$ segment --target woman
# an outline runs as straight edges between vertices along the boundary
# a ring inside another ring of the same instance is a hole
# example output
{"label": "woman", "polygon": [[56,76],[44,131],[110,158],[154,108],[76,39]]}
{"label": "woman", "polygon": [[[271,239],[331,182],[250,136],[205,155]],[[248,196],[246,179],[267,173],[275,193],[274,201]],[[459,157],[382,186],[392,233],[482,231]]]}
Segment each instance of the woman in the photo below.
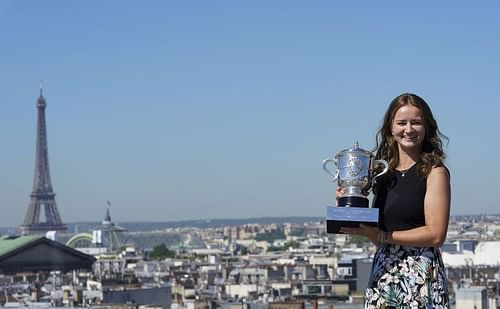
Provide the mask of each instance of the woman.
{"label": "woman", "polygon": [[[450,181],[449,172],[444,165],[445,155],[442,148],[442,140],[447,138],[440,133],[437,124],[427,103],[417,95],[406,93],[397,97],[391,102],[377,136],[377,147],[376,158],[386,160],[389,164],[389,171],[374,187],[374,207],[380,208],[380,223],[378,228],[361,224],[359,228],[343,228],[340,232],[365,236],[378,245],[365,298],[365,308],[449,308],[447,280],[439,248],[444,242],[448,226],[450,207]],[[338,189],[337,197],[343,193]]]}

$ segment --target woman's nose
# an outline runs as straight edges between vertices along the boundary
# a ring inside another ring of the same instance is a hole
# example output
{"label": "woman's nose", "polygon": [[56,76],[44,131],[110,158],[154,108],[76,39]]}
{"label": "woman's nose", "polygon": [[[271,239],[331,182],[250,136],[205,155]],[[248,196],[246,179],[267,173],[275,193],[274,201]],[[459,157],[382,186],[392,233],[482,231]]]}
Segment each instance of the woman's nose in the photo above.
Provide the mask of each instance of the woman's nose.
{"label": "woman's nose", "polygon": [[409,133],[414,131],[414,129],[412,125],[410,124],[408,124],[405,129],[406,132]]}

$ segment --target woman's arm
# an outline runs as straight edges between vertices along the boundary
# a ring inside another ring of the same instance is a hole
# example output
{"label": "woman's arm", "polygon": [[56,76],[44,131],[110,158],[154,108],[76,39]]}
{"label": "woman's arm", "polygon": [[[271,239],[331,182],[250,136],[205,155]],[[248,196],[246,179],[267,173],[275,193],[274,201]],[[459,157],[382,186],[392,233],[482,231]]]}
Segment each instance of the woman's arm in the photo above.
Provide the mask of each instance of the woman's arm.
{"label": "woman's arm", "polygon": [[[424,202],[424,212],[426,225],[403,231],[389,231],[387,234],[387,242],[406,246],[423,247],[438,247],[442,245],[446,237],[449,219],[451,198],[449,172],[443,167],[434,167],[431,171],[427,178],[427,187]],[[359,228],[342,228],[341,231],[347,234],[356,234],[368,237],[372,242],[377,243],[379,230],[380,229],[362,224]]]}
{"label": "woman's arm", "polygon": [[420,227],[404,231],[394,231],[388,233],[388,242],[404,245],[420,247],[439,247],[444,243],[446,236],[448,227],[451,199],[451,195],[449,173],[445,167],[434,167],[431,171],[427,178],[427,188],[424,203],[425,226]]}

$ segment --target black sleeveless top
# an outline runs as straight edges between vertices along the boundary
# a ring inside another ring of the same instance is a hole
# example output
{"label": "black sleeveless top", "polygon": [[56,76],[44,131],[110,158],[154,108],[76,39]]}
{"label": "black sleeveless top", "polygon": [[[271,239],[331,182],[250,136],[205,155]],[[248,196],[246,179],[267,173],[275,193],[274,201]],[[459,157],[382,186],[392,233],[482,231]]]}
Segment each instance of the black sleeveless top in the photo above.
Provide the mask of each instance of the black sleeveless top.
{"label": "black sleeveless top", "polygon": [[383,184],[380,187],[374,201],[374,207],[379,208],[380,222],[379,227],[384,230],[389,231],[405,230],[425,225],[424,208],[424,200],[426,192],[426,178],[421,176],[418,171],[417,164],[414,164],[411,168],[404,173],[396,170],[392,171],[392,177]]}

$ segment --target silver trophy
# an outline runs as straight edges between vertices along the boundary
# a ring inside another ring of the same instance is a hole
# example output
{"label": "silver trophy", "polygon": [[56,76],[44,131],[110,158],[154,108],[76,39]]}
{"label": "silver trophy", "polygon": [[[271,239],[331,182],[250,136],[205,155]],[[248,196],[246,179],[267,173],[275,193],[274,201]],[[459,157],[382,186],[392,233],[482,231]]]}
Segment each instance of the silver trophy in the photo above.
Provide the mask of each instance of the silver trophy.
{"label": "silver trophy", "polygon": [[[337,206],[327,208],[327,232],[337,233],[341,226],[357,226],[361,223],[365,223],[374,225],[378,225],[378,209],[369,207],[369,201],[367,197],[370,191],[377,179],[388,171],[388,163],[384,160],[373,160],[374,156],[373,153],[360,148],[356,141],[352,148],[347,149],[340,152],[332,159],[325,159],[322,164],[324,171],[333,177],[333,182],[337,181],[337,186],[343,189],[343,194],[338,200]],[[333,173],[328,167],[330,163],[336,164],[337,169]],[[383,170],[375,174],[375,168],[379,165],[383,165]]]}

